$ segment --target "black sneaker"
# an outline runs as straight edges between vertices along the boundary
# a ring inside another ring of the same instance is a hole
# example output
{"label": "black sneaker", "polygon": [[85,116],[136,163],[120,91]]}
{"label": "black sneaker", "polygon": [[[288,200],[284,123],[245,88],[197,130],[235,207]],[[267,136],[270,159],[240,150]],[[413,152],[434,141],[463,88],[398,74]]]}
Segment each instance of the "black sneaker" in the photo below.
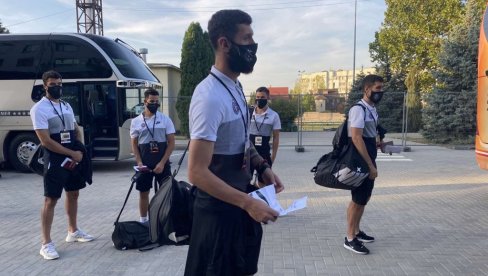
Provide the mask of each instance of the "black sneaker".
{"label": "black sneaker", "polygon": [[363,231],[359,231],[359,232],[356,236],[356,238],[360,241],[364,243],[370,243],[375,241],[375,238],[371,236],[369,236],[365,233]]}
{"label": "black sneaker", "polygon": [[345,248],[359,254],[369,254],[369,250],[363,245],[363,243],[356,238],[354,238],[350,243],[347,239],[347,237],[346,236],[344,244],[344,248]]}

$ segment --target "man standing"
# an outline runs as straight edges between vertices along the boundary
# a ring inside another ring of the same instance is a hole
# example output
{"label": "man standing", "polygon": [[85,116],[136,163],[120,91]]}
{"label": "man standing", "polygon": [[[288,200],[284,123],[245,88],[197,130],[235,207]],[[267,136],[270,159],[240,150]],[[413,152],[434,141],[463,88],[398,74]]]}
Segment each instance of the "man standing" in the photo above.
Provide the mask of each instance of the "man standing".
{"label": "man standing", "polygon": [[[268,102],[270,98],[270,91],[265,87],[259,87],[256,91],[256,96],[255,107],[251,118],[250,131],[250,140],[258,152],[267,162],[270,167],[274,163],[279,145],[279,137],[281,126],[279,115],[273,110],[269,106]],[[271,136],[273,139],[273,146],[271,156],[270,153],[270,142]],[[261,177],[259,175],[258,177],[260,187],[263,181]],[[255,169],[253,166],[250,173],[254,173]]]}
{"label": "man standing", "polygon": [[175,129],[172,120],[162,113],[157,111],[159,107],[159,92],[151,88],[145,91],[144,96],[144,103],[145,109],[140,115],[132,120],[130,130],[132,148],[137,164],[140,169],[145,168],[151,172],[141,174],[136,183],[136,189],[140,191],[139,209],[140,213],[140,222],[144,223],[148,221],[149,193],[154,177],[160,186],[163,179],[171,174],[171,169],[169,159],[175,147]]}
{"label": "man standing", "polygon": [[348,135],[358,152],[369,167],[369,177],[357,188],[351,191],[352,199],[347,210],[347,237],[345,238],[344,247],[358,254],[368,254],[369,250],[365,247],[363,243],[367,243],[374,242],[374,237],[369,236],[360,230],[360,223],[365,207],[371,196],[374,185],[374,181],[378,174],[375,161],[377,154],[377,139],[378,115],[375,106],[381,99],[384,93],[383,88],[384,81],[382,77],[375,75],[368,75],[362,80],[363,98],[357,103],[362,105],[364,109],[360,106],[354,106],[349,110],[348,129]]}
{"label": "man standing", "polygon": [[46,96],[34,105],[30,111],[34,129],[44,149],[44,205],[41,211],[41,221],[42,243],[40,254],[46,259],[50,260],[60,258],[52,241],[50,235],[54,214],[54,208],[61,195],[63,188],[66,192],[65,208],[68,216],[68,234],[65,242],[87,242],[95,239],[77,227],[77,215],[79,191],[86,186],[84,179],[78,174],[73,172],[78,163],[82,161],[83,155],[81,151],[72,150],[75,143],[75,139],[81,142],[81,134],[75,119],[71,105],[59,99],[62,95],[62,77],[57,71],[46,71],[42,77]]}
{"label": "man standing", "polygon": [[192,233],[184,275],[250,275],[256,273],[262,235],[261,223],[277,220],[278,213],[272,209],[263,201],[254,199],[248,195],[251,177],[248,165],[253,164],[262,176],[266,184],[274,184],[277,193],[284,189],[279,179],[249,143],[249,112],[241,86],[237,79],[240,73],[251,73],[256,60],[257,44],[253,41],[252,18],[246,13],[239,10],[221,10],[214,14],[208,24],[208,31],[215,55],[215,63],[209,75],[196,87],[190,104],[189,117],[191,140],[189,154],[189,179],[197,188],[194,205]]}

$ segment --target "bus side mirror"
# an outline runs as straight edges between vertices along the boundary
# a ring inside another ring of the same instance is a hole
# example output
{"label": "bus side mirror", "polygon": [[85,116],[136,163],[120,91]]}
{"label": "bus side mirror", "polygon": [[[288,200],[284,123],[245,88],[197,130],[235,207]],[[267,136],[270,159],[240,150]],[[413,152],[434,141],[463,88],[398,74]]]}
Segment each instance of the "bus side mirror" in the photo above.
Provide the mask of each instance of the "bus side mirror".
{"label": "bus side mirror", "polygon": [[488,70],[485,71],[485,76],[488,76]]}
{"label": "bus side mirror", "polygon": [[37,102],[40,101],[45,94],[45,93],[44,89],[42,85],[37,85],[35,86],[34,86],[31,94],[31,98],[33,102]]}

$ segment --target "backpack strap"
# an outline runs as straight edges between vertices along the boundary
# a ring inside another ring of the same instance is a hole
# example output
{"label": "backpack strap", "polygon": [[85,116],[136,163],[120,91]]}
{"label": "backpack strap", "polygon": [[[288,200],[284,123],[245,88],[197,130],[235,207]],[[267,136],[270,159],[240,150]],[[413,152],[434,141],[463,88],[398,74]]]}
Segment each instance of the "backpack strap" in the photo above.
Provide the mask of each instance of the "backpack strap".
{"label": "backpack strap", "polygon": [[[366,121],[366,107],[362,104],[358,102],[354,104],[351,107],[351,108],[355,106],[359,106],[363,109],[364,115],[364,121]],[[347,120],[349,116],[349,112],[346,117],[346,121]]]}
{"label": "backpack strap", "polygon": [[115,225],[117,224],[124,209],[129,197],[135,183],[140,174],[139,171],[138,173],[137,171],[131,179],[131,185],[127,194],[123,205],[120,211],[114,224]]}
{"label": "backpack strap", "polygon": [[176,169],[174,171],[172,175],[173,179],[178,173],[185,156],[188,149],[189,149],[190,141],[192,140],[189,140],[187,146],[184,151],[178,163],[178,165]]}

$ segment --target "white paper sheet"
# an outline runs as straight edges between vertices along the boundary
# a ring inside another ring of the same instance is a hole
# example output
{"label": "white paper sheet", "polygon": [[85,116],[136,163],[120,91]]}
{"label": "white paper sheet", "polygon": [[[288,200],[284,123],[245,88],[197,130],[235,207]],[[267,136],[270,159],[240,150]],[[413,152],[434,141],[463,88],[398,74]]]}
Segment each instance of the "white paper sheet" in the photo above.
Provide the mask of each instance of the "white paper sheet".
{"label": "white paper sheet", "polygon": [[292,203],[287,209],[283,209],[276,197],[274,185],[269,185],[265,187],[248,194],[256,199],[264,201],[273,209],[279,213],[279,216],[283,216],[291,212],[302,209],[307,207],[307,196],[303,197],[292,202]]}

